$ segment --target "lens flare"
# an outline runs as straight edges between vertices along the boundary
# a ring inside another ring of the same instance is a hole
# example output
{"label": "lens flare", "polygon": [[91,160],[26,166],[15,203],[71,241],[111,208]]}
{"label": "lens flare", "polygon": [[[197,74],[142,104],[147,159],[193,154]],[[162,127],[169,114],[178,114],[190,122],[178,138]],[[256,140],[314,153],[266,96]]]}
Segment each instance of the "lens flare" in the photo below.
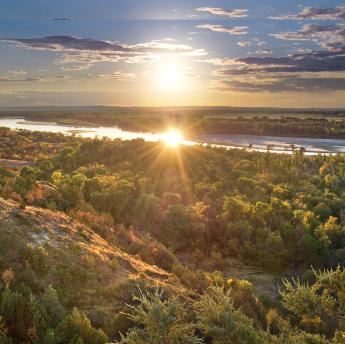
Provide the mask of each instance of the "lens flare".
{"label": "lens flare", "polygon": [[163,134],[162,139],[163,142],[168,146],[172,147],[176,147],[180,144],[181,144],[183,140],[183,136],[182,135],[179,131],[173,129]]}

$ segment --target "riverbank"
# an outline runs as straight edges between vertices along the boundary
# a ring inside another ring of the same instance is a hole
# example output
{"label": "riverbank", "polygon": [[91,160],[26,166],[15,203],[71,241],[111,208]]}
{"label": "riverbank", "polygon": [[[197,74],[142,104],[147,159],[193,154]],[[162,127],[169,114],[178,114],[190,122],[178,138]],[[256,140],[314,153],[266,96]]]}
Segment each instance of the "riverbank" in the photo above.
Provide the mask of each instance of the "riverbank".
{"label": "riverbank", "polygon": [[[208,134],[199,136],[194,140],[183,139],[181,144],[195,145],[198,144],[209,145],[221,148],[225,148],[229,149],[234,148],[251,150],[261,152],[265,152],[269,151],[275,153],[290,154],[294,151],[302,151],[309,155],[345,153],[345,140],[337,139],[333,138],[329,139],[297,137],[262,136],[256,135],[233,135],[229,134],[215,135]],[[36,122],[28,121],[22,118],[0,118],[0,127],[5,127],[13,129],[22,129],[31,131],[35,131],[59,133],[66,135],[73,135],[85,138],[106,137],[112,139],[130,140],[137,139],[142,139],[149,142],[153,142],[162,141],[166,132],[160,132],[154,133],[150,132],[130,131],[123,130],[118,127],[83,127],[68,125],[63,125],[52,122]]]}
{"label": "riverbank", "polygon": [[79,113],[32,113],[24,114],[24,118],[29,121],[52,122],[65,126],[94,127],[112,127],[116,126],[125,131],[131,131],[147,133],[158,133],[163,132],[172,127],[177,128],[182,131],[185,137],[189,140],[194,141],[202,135],[247,135],[264,136],[287,137],[298,137],[324,139],[345,139],[345,117],[340,116],[334,117],[312,114],[308,117],[304,115],[267,116],[263,115],[243,116],[228,115],[218,116],[212,113],[182,113],[165,112],[159,113],[155,112],[151,113],[138,111],[137,113],[129,112],[114,113],[110,112]]}

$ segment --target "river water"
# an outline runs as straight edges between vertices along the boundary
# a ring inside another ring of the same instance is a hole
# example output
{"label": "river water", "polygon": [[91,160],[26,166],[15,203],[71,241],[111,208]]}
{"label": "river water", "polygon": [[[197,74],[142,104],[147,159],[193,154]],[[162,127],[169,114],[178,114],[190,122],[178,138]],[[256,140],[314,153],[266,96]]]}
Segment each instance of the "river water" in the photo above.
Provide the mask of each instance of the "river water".
{"label": "river water", "polygon": [[[197,141],[183,141],[184,144],[193,145],[198,143],[230,148],[250,148],[256,151],[268,151],[268,147],[271,152],[290,154],[292,149],[292,145],[297,149],[303,147],[308,155],[336,153],[345,153],[345,140],[339,139],[306,138],[294,137],[257,136],[251,135],[237,135],[225,134],[223,135],[204,135],[199,137]],[[33,131],[39,131],[69,134],[74,134],[85,138],[104,137],[115,139],[129,140],[139,138],[152,142],[163,140],[165,133],[154,133],[132,132],[123,130],[117,127],[92,127],[72,126],[62,125],[51,122],[28,121],[22,118],[0,118],[0,127],[7,127],[13,129],[23,129]]]}

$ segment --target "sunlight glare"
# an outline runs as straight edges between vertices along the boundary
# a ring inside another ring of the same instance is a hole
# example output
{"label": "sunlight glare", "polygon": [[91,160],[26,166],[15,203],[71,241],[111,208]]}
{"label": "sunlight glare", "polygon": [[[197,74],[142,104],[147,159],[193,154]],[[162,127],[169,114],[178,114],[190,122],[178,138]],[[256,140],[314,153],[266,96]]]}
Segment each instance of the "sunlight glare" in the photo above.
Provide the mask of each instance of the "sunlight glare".
{"label": "sunlight glare", "polygon": [[183,140],[183,136],[182,135],[179,131],[175,130],[169,130],[168,132],[164,133],[162,139],[166,145],[172,147],[176,147],[180,144],[181,144]]}
{"label": "sunlight glare", "polygon": [[168,64],[163,64],[159,66],[159,68],[156,73],[156,86],[159,90],[164,91],[178,91],[182,90],[185,86],[186,82],[182,67],[174,63],[166,63]]}

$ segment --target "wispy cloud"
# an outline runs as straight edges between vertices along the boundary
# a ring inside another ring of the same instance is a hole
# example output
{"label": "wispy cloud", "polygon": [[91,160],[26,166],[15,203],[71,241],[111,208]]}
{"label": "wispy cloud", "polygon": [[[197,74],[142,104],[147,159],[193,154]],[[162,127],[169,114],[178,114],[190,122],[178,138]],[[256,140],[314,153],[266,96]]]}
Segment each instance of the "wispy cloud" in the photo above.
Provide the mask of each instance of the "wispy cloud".
{"label": "wispy cloud", "polygon": [[56,21],[72,21],[72,18],[68,17],[52,17],[54,18],[49,18],[49,20]]}
{"label": "wispy cloud", "polygon": [[[99,79],[108,80],[128,81],[129,81],[137,79],[136,78],[136,74],[132,73],[126,73],[121,71],[117,71],[115,72],[100,74],[96,75],[95,77]],[[93,75],[89,75],[92,77],[93,77]]]}
{"label": "wispy cloud", "polygon": [[324,48],[331,50],[337,50],[345,48],[345,24],[329,25],[321,26],[323,25],[313,25],[309,24],[303,26],[300,30],[280,33],[270,35],[274,37],[283,40],[294,40],[299,41],[309,40],[315,42]]}
{"label": "wispy cloud", "polygon": [[345,5],[341,5],[333,8],[324,8],[306,7],[299,13],[295,14],[291,14],[285,15],[280,16],[270,17],[270,19],[281,20],[333,20],[345,19]]}
{"label": "wispy cloud", "polygon": [[330,72],[345,71],[345,57],[344,52],[334,53],[336,52],[316,51],[294,54],[281,57],[251,57],[241,58],[233,60],[233,66],[240,65],[241,68],[224,70],[224,73],[230,75],[245,75],[263,73],[284,73],[307,72]]}
{"label": "wispy cloud", "polygon": [[[256,56],[234,59],[209,59],[203,61],[222,67],[217,73],[221,78],[217,85],[221,90],[235,90],[245,92],[294,92],[298,91],[311,92],[324,92],[341,90],[345,90],[345,46],[341,48],[324,50],[305,51],[280,57],[264,56]],[[269,50],[260,52],[257,50],[256,55],[267,55],[271,53]]]}
{"label": "wispy cloud", "polygon": [[345,90],[345,78],[330,77],[316,78],[311,77],[309,78],[292,76],[294,77],[260,79],[244,80],[223,80],[217,84],[217,89],[224,91],[251,92],[267,92],[271,93],[286,92],[322,92],[341,91]]}
{"label": "wispy cloud", "polygon": [[250,44],[250,42],[248,41],[239,41],[237,44],[242,47],[249,46]]}
{"label": "wispy cloud", "polygon": [[229,27],[221,25],[215,24],[201,24],[196,26],[198,27],[196,28],[203,29],[207,29],[212,31],[215,32],[225,33],[231,35],[243,35],[247,34],[247,31],[248,27],[246,26],[239,26]]}
{"label": "wispy cloud", "polygon": [[9,72],[7,75],[0,75],[0,83],[7,82],[11,83],[32,82],[54,82],[70,80],[70,77],[66,76],[59,75],[53,76],[32,76],[18,75],[14,75]]}
{"label": "wispy cloud", "polygon": [[[275,38],[283,40],[302,41],[311,41],[319,45],[323,49],[315,50],[304,49],[292,54],[280,57],[267,56],[274,52],[270,49],[259,49],[255,52],[255,56],[234,59],[228,58],[219,59],[213,58],[203,61],[222,68],[217,71],[219,79],[217,83],[219,89],[246,92],[327,92],[345,90],[345,24],[339,23],[332,25],[306,24],[298,30],[271,34]],[[315,13],[312,18],[316,18],[315,11],[309,10],[303,11],[305,17],[311,18],[311,13]],[[265,45],[264,41],[257,39],[257,45]],[[322,15],[324,20],[326,15],[323,10]],[[341,16],[339,7],[337,17]],[[318,12],[319,20],[322,13]],[[327,16],[332,15],[328,12]]]}
{"label": "wispy cloud", "polygon": [[[201,56],[208,53],[202,49],[194,49],[190,46],[182,44],[173,43],[165,40],[161,41],[154,41],[132,45],[92,39],[69,36],[47,36],[43,37],[29,39],[23,38],[1,38],[0,41],[14,43],[21,47],[28,49],[40,50],[58,52],[64,54],[56,61],[60,64],[71,64],[72,70],[85,69],[97,63],[103,61],[114,62],[123,61],[127,63],[139,63],[159,60],[163,56]],[[64,68],[67,70],[68,66]]]}
{"label": "wispy cloud", "polygon": [[[236,60],[235,59],[227,58],[209,58],[211,59],[198,60],[198,62],[208,63],[215,66],[232,66],[236,64]],[[243,64],[241,63],[240,63],[241,65]]]}
{"label": "wispy cloud", "polygon": [[7,74],[12,76],[15,77],[24,76],[28,73],[27,72],[21,69],[14,69],[16,70],[11,70],[7,71]]}
{"label": "wispy cloud", "polygon": [[255,51],[255,54],[258,55],[270,55],[274,52],[270,49],[259,49]]}
{"label": "wispy cloud", "polygon": [[201,8],[197,8],[196,11],[201,12],[205,12],[210,13],[214,15],[225,16],[232,18],[240,18],[247,17],[247,14],[248,10],[246,9],[226,9],[215,7],[199,7]]}

